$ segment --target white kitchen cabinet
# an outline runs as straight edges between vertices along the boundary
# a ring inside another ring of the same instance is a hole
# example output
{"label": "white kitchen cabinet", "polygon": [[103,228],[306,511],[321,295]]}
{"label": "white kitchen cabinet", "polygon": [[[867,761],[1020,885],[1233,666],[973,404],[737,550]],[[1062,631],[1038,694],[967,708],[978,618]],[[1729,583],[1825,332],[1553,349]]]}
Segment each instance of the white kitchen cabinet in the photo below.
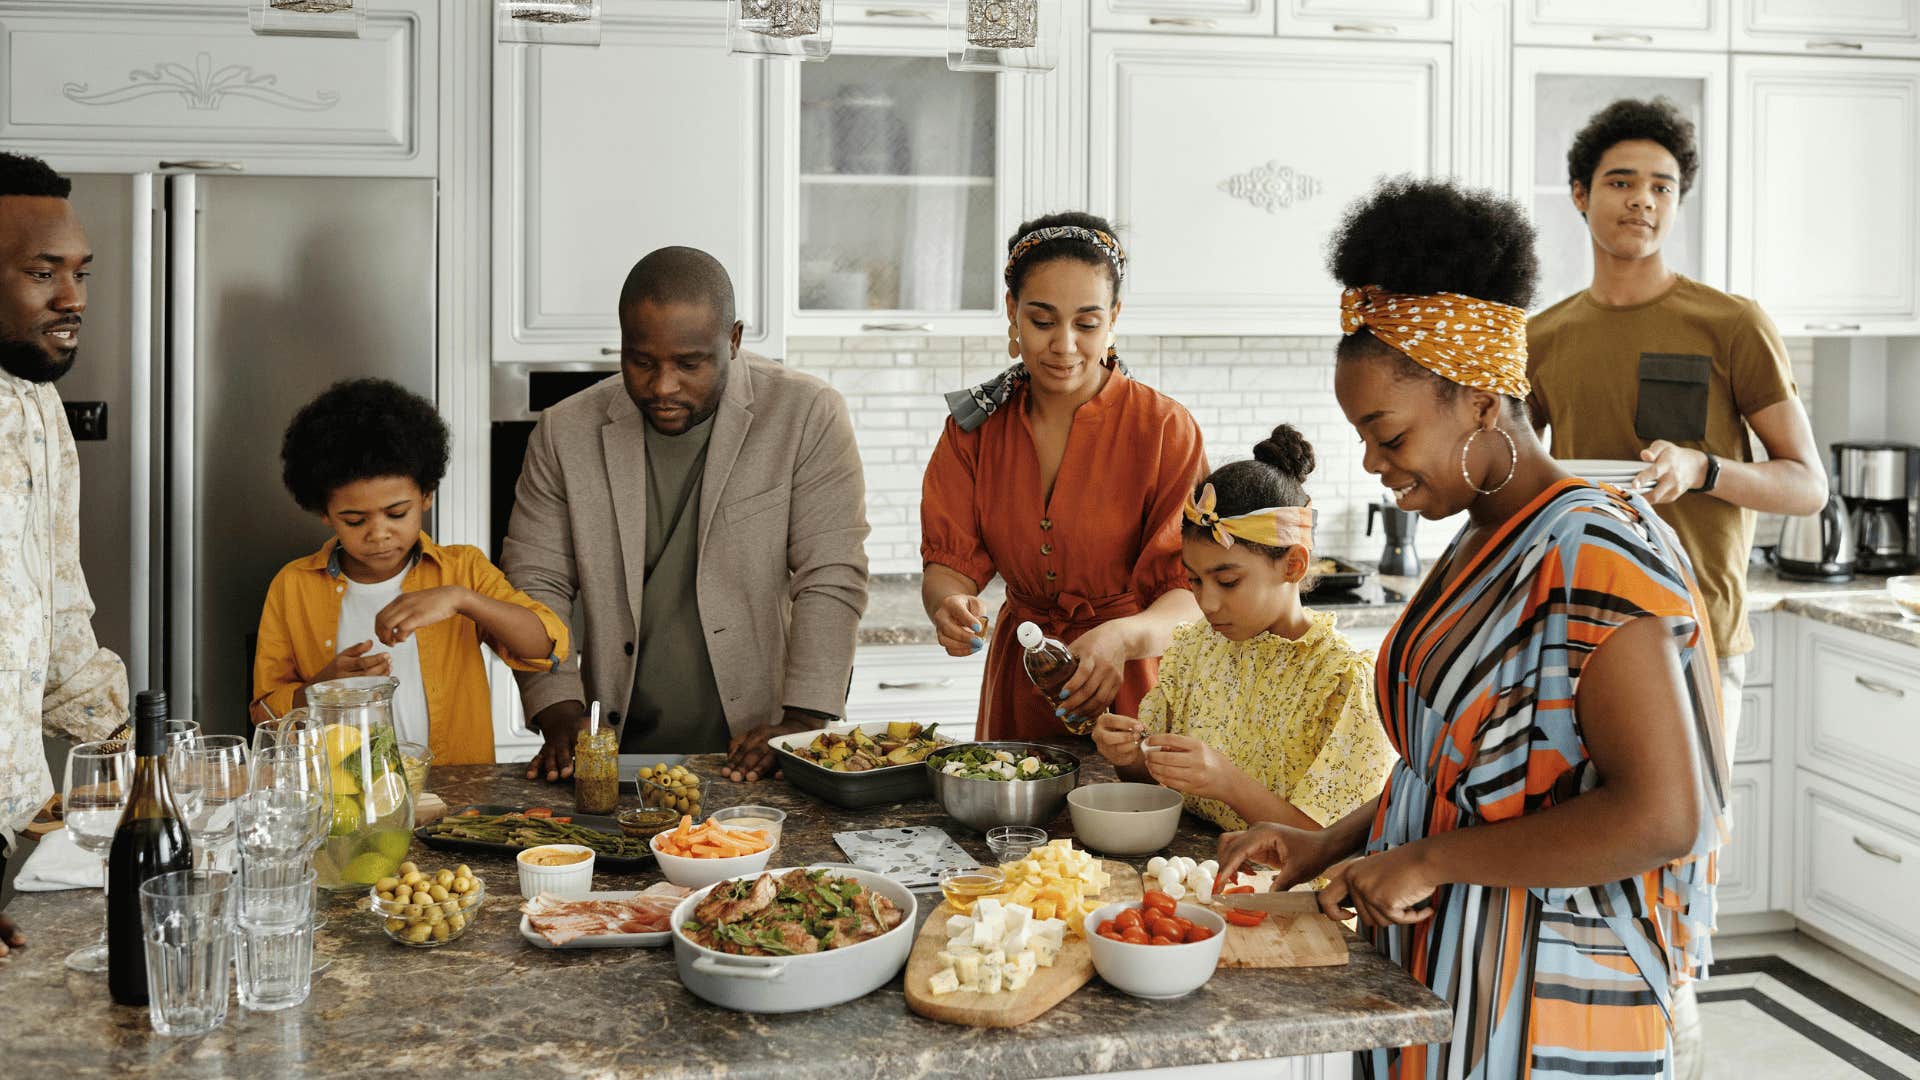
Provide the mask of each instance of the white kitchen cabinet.
{"label": "white kitchen cabinet", "polygon": [[438,7],[434,0],[391,0],[369,12],[362,37],[351,39],[253,35],[244,2],[182,4],[140,0],[64,0],[60,4],[3,2],[0,12],[0,147],[46,157],[57,169],[92,172],[153,171],[167,162],[220,162],[238,166],[250,175],[426,176],[435,174],[439,120]]}
{"label": "white kitchen cabinet", "polygon": [[1724,915],[1757,913],[1770,910],[1769,873],[1772,838],[1771,824],[1773,804],[1771,767],[1765,764],[1742,764],[1734,767],[1729,804],[1732,822],[1732,835],[1729,844],[1720,852],[1717,894],[1719,912]]}
{"label": "white kitchen cabinet", "polygon": [[498,361],[594,360],[619,354],[617,299],[626,274],[637,259],[663,245],[689,245],[713,254],[730,271],[747,348],[776,355],[783,352],[777,249],[781,201],[777,194],[781,141],[771,133],[783,117],[779,65],[726,55],[719,33],[717,8],[705,0],[612,0],[604,7],[602,44],[597,48],[497,44],[494,57],[494,359]]}
{"label": "white kitchen cabinet", "polygon": [[1326,37],[1344,39],[1376,39],[1434,41],[1449,41],[1453,35],[1453,0],[1277,0],[1278,32],[1283,37]]}
{"label": "white kitchen cabinet", "polygon": [[1746,656],[1745,686],[1770,686],[1775,682],[1776,652],[1782,621],[1793,617],[1769,611],[1749,614],[1748,624],[1754,640],[1754,647]]}
{"label": "white kitchen cabinet", "polygon": [[1729,0],[1611,0],[1605,4],[1587,0],[1516,0],[1514,11],[1514,41],[1524,45],[1562,45],[1652,49],[1726,50],[1729,39]]}
{"label": "white kitchen cabinet", "polygon": [[1566,155],[1579,131],[1605,106],[1621,98],[1668,97],[1695,125],[1701,162],[1693,188],[1682,201],[1678,219],[1662,250],[1668,266],[1715,287],[1725,288],[1728,131],[1727,97],[1728,59],[1724,54],[1620,49],[1518,48],[1513,52],[1513,190],[1531,208],[1536,229],[1540,272],[1535,308],[1544,308],[1588,287],[1592,271],[1591,242],[1585,221],[1572,204]]}
{"label": "white kitchen cabinet", "polygon": [[1830,935],[1889,968],[1910,974],[1920,969],[1920,930],[1913,918],[1914,898],[1920,894],[1920,813],[1864,795],[1844,785],[1802,769],[1797,771],[1794,804],[1794,852],[1792,913],[1803,922]]}
{"label": "white kitchen cabinet", "polygon": [[948,70],[941,31],[856,26],[837,33],[832,56],[821,62],[780,66],[777,76],[788,89],[780,127],[783,159],[795,165],[780,181],[786,227],[781,264],[789,332],[814,335],[1005,334],[1000,273],[1008,233],[1019,223],[1022,111],[1006,91],[1006,75]]}
{"label": "white kitchen cabinet", "polygon": [[[940,0],[877,0],[871,3],[853,5],[836,3],[833,10],[837,37],[837,27],[852,25],[932,28],[945,26],[946,4]],[[836,51],[841,43],[837,39],[835,45]]]}
{"label": "white kitchen cabinet", "polygon": [[1797,635],[1795,716],[1797,765],[1886,800],[1915,806],[1920,788],[1920,651],[1866,634],[1811,620],[1800,620]]}
{"label": "white kitchen cabinet", "polygon": [[1735,764],[1765,762],[1773,757],[1774,699],[1774,688],[1748,685],[1742,688],[1740,717],[1733,752]]}
{"label": "white kitchen cabinet", "polygon": [[1172,34],[1229,35],[1271,37],[1277,30],[1277,6],[1293,0],[1092,0],[1091,26],[1096,30],[1130,30]]}
{"label": "white kitchen cabinet", "polygon": [[1858,56],[1920,56],[1920,5],[1910,0],[1848,0],[1843,4],[1827,0],[1735,0],[1732,41],[1736,52],[1782,52],[1803,55],[1810,53]]}
{"label": "white kitchen cabinet", "polygon": [[1730,275],[1732,291],[1758,300],[1784,334],[1896,334],[1920,332],[1920,146],[1920,66],[1907,61],[1746,56],[1733,57]]}
{"label": "white kitchen cabinet", "polygon": [[951,657],[938,645],[859,646],[856,652],[845,717],[854,721],[913,721],[925,724],[939,723],[939,734],[962,742],[973,739],[985,667],[986,651],[964,658]]}
{"label": "white kitchen cabinet", "polygon": [[1447,175],[1450,167],[1449,49],[1439,44],[1278,40],[1095,34],[1092,51],[1090,203],[1123,228],[1130,255],[1125,318],[1128,334],[1337,334],[1339,287],[1324,267],[1326,241],[1348,205],[1388,174]]}

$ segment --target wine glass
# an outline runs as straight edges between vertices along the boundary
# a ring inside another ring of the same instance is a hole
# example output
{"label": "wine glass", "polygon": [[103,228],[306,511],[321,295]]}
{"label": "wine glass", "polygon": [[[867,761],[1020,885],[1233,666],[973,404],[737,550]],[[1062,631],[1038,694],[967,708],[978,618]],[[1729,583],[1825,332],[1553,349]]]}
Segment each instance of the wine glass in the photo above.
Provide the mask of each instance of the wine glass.
{"label": "wine glass", "polygon": [[[77,744],[70,750],[65,769],[63,808],[65,826],[79,848],[100,858],[103,872],[126,800],[134,765],[134,756],[125,741],[100,741]],[[101,973],[107,969],[108,957],[104,920],[97,942],[73,951],[64,959],[67,967],[84,973]]]}
{"label": "wine glass", "polygon": [[166,743],[169,753],[177,749],[183,749],[189,746],[200,737],[201,729],[199,722],[188,719],[170,719],[166,722],[165,735]]}
{"label": "wine glass", "polygon": [[186,748],[178,749],[169,756],[169,781],[193,839],[197,867],[216,870],[219,852],[234,843],[234,801],[249,792],[250,778],[246,738],[235,735],[203,736]]}

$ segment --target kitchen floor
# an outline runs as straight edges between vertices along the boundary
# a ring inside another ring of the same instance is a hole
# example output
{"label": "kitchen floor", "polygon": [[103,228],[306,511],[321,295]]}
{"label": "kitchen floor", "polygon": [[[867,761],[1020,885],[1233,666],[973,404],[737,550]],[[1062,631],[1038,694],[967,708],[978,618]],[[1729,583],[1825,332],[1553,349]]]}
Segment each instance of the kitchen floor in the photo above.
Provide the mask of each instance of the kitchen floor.
{"label": "kitchen floor", "polygon": [[1716,938],[1713,975],[1701,988],[1700,997],[1707,1052],[1707,1080],[1835,1080],[1920,1078],[1920,996],[1864,967],[1806,935],[1786,932]]}

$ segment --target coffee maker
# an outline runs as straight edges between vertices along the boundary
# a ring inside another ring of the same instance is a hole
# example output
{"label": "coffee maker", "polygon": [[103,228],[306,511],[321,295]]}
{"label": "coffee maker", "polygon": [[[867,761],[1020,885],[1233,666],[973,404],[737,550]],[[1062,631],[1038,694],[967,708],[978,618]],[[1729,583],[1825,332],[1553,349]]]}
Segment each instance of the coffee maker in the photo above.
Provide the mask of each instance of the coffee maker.
{"label": "coffee maker", "polygon": [[1920,446],[1890,441],[1834,442],[1832,449],[1837,491],[1847,507],[1855,543],[1857,571],[1874,574],[1903,574],[1920,568]]}
{"label": "coffee maker", "polygon": [[1389,502],[1368,503],[1368,518],[1366,534],[1371,537],[1375,518],[1383,519],[1386,543],[1378,565],[1378,573],[1388,576],[1418,577],[1420,573],[1420,562],[1414,547],[1414,533],[1419,517],[1417,513],[1400,509]]}

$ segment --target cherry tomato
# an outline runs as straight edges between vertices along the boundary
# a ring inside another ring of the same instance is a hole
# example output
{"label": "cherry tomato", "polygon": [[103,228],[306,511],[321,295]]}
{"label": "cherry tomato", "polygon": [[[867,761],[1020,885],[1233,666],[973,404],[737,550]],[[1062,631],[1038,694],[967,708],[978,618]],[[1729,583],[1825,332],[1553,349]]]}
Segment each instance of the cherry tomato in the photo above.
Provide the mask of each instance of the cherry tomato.
{"label": "cherry tomato", "polygon": [[1172,921],[1180,930],[1183,935],[1188,931],[1192,929],[1194,925],[1192,921],[1180,916],[1176,915],[1172,917]]}
{"label": "cherry tomato", "polygon": [[1183,932],[1173,920],[1164,918],[1157,918],[1150,921],[1146,928],[1150,935],[1157,937],[1165,937],[1178,940]]}
{"label": "cherry tomato", "polygon": [[1194,943],[1208,940],[1214,933],[1211,929],[1201,926],[1191,926],[1185,932],[1182,939],[1184,943]]}
{"label": "cherry tomato", "polygon": [[1098,928],[1096,932],[1102,935],[1106,935],[1111,931],[1117,931],[1118,927],[1114,919],[1105,920]]}
{"label": "cherry tomato", "polygon": [[1143,930],[1136,927],[1127,929],[1121,933],[1121,940],[1133,944],[1151,944],[1151,937]]}
{"label": "cherry tomato", "polygon": [[1124,940],[1120,932],[1113,930],[1111,920],[1097,931],[1097,935],[1116,941],[1120,941]]}
{"label": "cherry tomato", "polygon": [[1151,937],[1149,943],[1156,946],[1165,945],[1174,945],[1182,943],[1177,939],[1156,934]]}
{"label": "cherry tomato", "polygon": [[1129,928],[1142,928],[1145,924],[1143,914],[1140,909],[1127,909],[1119,914],[1112,922],[1122,931]]}
{"label": "cherry tomato", "polygon": [[1177,902],[1166,893],[1155,890],[1150,890],[1145,892],[1143,899],[1143,907],[1169,915],[1173,914],[1177,909]]}
{"label": "cherry tomato", "polygon": [[1235,909],[1229,909],[1224,912],[1224,917],[1228,923],[1237,926],[1247,927],[1256,925],[1268,918],[1266,912]]}

